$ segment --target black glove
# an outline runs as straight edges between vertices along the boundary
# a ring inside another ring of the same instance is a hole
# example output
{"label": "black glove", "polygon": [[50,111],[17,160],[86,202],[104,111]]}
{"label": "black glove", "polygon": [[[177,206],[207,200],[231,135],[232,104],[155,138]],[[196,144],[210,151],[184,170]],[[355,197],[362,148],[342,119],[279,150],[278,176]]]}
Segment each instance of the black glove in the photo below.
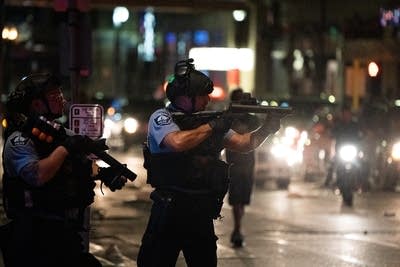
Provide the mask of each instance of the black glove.
{"label": "black glove", "polygon": [[106,144],[106,139],[104,138],[101,139],[93,140],[92,139],[89,146],[91,151],[104,151],[109,149],[109,148]]}
{"label": "black glove", "polygon": [[87,151],[89,147],[91,141],[89,137],[80,135],[72,135],[74,136],[69,136],[60,144],[65,147],[69,153],[70,154],[75,154],[81,152]]}
{"label": "black glove", "polygon": [[276,133],[280,128],[280,119],[281,117],[273,115],[274,114],[270,115],[269,113],[265,119],[262,127],[263,129],[264,130],[270,133]]}
{"label": "black glove", "polygon": [[125,177],[118,174],[118,171],[111,167],[107,167],[105,168],[101,167],[97,176],[97,178],[103,182],[106,186],[110,188],[110,190],[114,192],[116,190],[122,189],[122,188],[128,180]]}
{"label": "black glove", "polygon": [[217,118],[212,120],[209,122],[208,123],[212,129],[214,133],[225,133],[230,129],[233,122],[233,118],[231,114],[224,113],[224,114]]}

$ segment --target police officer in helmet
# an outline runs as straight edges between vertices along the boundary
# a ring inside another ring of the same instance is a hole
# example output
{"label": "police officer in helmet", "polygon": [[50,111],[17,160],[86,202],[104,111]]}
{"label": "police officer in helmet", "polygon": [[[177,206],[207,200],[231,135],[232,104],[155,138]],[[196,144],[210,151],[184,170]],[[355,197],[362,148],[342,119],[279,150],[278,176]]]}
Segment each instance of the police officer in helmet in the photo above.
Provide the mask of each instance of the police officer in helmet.
{"label": "police officer in helmet", "polygon": [[[66,101],[63,96],[60,80],[55,75],[45,73],[30,75],[21,80],[15,89],[8,96],[6,117],[8,125],[4,133],[3,162],[3,187],[4,207],[10,222],[2,227],[6,234],[2,236],[5,244],[2,248],[5,266],[101,266],[98,260],[89,253],[85,252],[81,233],[89,230],[84,228],[85,210],[94,200],[95,179],[107,180],[107,176],[111,176],[112,168],[96,168],[92,161],[88,159],[82,151],[88,146],[88,137],[77,135],[66,137],[59,142],[48,139],[41,139],[33,133],[31,125],[32,119],[42,116],[50,122],[62,116]],[[114,190],[121,189],[126,182],[126,178],[121,176],[110,184],[105,184]]]}
{"label": "police officer in helmet", "polygon": [[195,69],[192,58],[178,62],[175,67],[175,74],[168,84],[166,94],[171,103],[168,107],[157,110],[150,116],[147,142],[144,148],[145,167],[148,173],[147,182],[155,188],[150,197],[154,201],[147,227],[142,240],[137,262],[139,267],[164,266],[175,266],[178,255],[182,251],[188,266],[217,266],[216,237],[214,229],[213,220],[219,218],[224,196],[229,186],[228,165],[220,159],[220,151],[225,148],[241,152],[247,152],[255,149],[263,143],[269,135],[275,133],[280,127],[280,119],[272,116],[267,116],[261,127],[252,132],[240,134],[230,129],[232,122],[232,117],[227,114],[212,119],[194,114],[205,110],[210,99],[209,95],[213,90],[213,82],[203,73]]}

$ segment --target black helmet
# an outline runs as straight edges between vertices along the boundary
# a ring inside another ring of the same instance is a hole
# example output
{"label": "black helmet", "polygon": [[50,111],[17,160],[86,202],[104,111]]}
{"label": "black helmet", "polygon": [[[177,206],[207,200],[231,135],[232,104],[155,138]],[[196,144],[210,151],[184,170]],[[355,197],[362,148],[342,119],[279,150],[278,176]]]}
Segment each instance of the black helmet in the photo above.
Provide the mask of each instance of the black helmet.
{"label": "black helmet", "polygon": [[8,111],[13,112],[17,112],[22,113],[26,115],[28,114],[30,105],[33,99],[38,98],[44,97],[44,94],[48,91],[57,88],[61,86],[61,81],[55,76],[51,74],[47,73],[41,73],[39,74],[33,74],[22,78],[14,90],[9,93],[8,98],[6,104]]}
{"label": "black helmet", "polygon": [[206,95],[210,94],[213,90],[213,83],[210,78],[203,73],[199,71],[194,69],[193,59],[188,59],[177,62],[175,66],[175,72],[173,78],[169,81],[166,89],[166,93],[167,97],[171,102],[178,96],[187,96],[192,97],[197,96]]}

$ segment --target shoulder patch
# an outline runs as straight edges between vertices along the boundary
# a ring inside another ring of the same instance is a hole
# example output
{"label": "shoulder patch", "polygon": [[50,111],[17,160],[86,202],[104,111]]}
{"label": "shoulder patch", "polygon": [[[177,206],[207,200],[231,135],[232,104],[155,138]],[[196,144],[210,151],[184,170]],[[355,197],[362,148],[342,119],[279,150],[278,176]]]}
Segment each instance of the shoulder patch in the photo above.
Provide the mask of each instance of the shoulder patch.
{"label": "shoulder patch", "polygon": [[155,117],[154,122],[159,126],[167,125],[171,123],[171,116],[167,113],[163,113],[159,114],[159,115]]}
{"label": "shoulder patch", "polygon": [[22,146],[26,145],[29,140],[29,139],[21,135],[17,135],[13,137],[10,141],[13,146]]}

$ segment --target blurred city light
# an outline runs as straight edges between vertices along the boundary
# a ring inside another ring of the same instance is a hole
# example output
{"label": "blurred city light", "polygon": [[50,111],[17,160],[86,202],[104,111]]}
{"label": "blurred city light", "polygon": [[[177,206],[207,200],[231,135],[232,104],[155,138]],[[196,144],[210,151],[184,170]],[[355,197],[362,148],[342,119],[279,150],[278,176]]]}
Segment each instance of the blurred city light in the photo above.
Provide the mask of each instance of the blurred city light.
{"label": "blurred city light", "polygon": [[124,121],[124,129],[127,133],[131,134],[136,132],[139,126],[139,125],[138,121],[135,118],[129,117]]}
{"label": "blurred city light", "polygon": [[391,156],[393,160],[398,161],[400,160],[400,142],[396,142],[393,146],[392,149]]}
{"label": "blurred city light", "polygon": [[294,62],[293,60],[293,65],[292,65],[294,70],[298,71],[302,70],[304,63],[304,59],[300,50],[296,49],[293,52]]}
{"label": "blurred city light", "polygon": [[212,100],[222,100],[224,99],[226,95],[224,90],[223,88],[218,86],[214,86],[214,89],[210,95],[209,95]]}
{"label": "blurred city light", "polygon": [[112,116],[116,113],[116,111],[114,107],[109,107],[107,110],[107,115]]}
{"label": "blurred city light", "polygon": [[119,7],[115,7],[113,13],[113,18],[112,16],[114,26],[117,27],[121,26],[122,24],[122,23],[126,22],[129,18],[129,12],[127,8],[125,7],[117,6]]}
{"label": "blurred city light", "polygon": [[368,65],[368,73],[370,77],[376,77],[378,75],[379,69],[378,65],[374,62],[370,62]]}
{"label": "blurred city light", "polygon": [[142,27],[144,28],[143,39],[143,43],[139,44],[138,49],[138,50],[144,61],[149,62],[151,62],[155,60],[155,33],[154,29],[156,24],[156,18],[153,12],[153,8],[147,8],[143,18],[143,22]]}
{"label": "blurred city light", "polygon": [[2,33],[2,39],[12,41],[16,40],[18,37],[18,31],[16,27],[14,26],[7,26],[3,28]]}
{"label": "blurred city light", "polygon": [[243,21],[246,17],[247,16],[247,12],[244,10],[234,10],[232,13],[234,20],[239,22]]}

